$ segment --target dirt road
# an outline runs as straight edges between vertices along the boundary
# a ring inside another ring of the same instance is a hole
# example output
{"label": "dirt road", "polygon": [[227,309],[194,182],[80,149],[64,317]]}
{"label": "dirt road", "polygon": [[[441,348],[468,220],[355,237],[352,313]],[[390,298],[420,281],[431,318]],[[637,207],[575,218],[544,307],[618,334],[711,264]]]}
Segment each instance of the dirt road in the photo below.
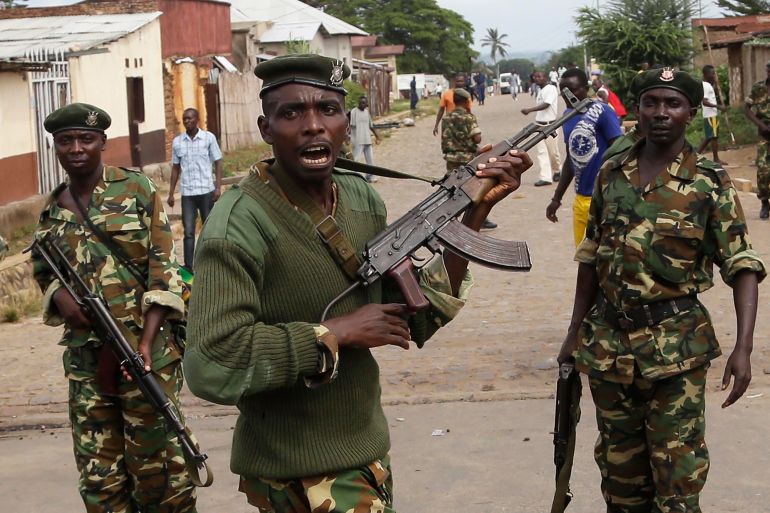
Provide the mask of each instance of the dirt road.
{"label": "dirt road", "polygon": [[[379,349],[376,353],[382,369],[383,396],[394,430],[394,454],[399,461],[396,478],[401,512],[486,511],[527,512],[542,511],[551,487],[549,441],[551,403],[539,400],[552,394],[556,365],[554,359],[570,318],[576,267],[572,260],[571,191],[566,197],[556,225],[543,217],[554,187],[533,188],[538,171],[534,168],[526,174],[521,189],[496,209],[492,217],[501,227],[489,235],[505,239],[527,240],[534,263],[530,273],[508,274],[472,266],[476,285],[469,303],[450,326],[440,331],[422,350]],[[54,489],[73,495],[75,478],[67,432],[56,430],[53,435],[19,438],[7,430],[37,424],[66,424],[66,384],[62,375],[57,330],[41,326],[38,318],[18,324],[0,326],[0,431],[7,431],[0,443],[4,464],[0,476],[0,496],[13,497],[19,511],[31,511],[37,492],[36,473],[48,463],[55,471]],[[770,349],[766,343],[770,321],[761,308],[755,335],[754,380],[747,395],[765,394],[723,411],[717,407],[725,392],[716,392],[726,358],[717,359],[709,374],[709,442],[716,459],[707,497],[713,511],[769,511],[764,501],[756,498],[770,479],[763,439],[769,417],[767,397],[770,391]],[[439,175],[444,167],[437,139],[431,135],[433,119],[421,119],[414,128],[402,128],[374,150],[377,163],[402,170]],[[522,94],[516,103],[509,97],[491,97],[483,107],[475,107],[486,143],[512,135],[528,121],[518,110],[534,102]],[[212,420],[204,417],[234,413],[229,409],[208,405],[186,393],[186,410],[203,432],[213,432],[208,449],[218,454],[219,480],[229,483],[221,498],[236,496],[225,463],[229,441],[221,432],[234,418]],[[590,455],[594,426],[590,406],[586,404],[578,477],[585,486],[579,495],[589,506],[576,505],[574,512],[599,512],[598,476]],[[718,280],[716,286],[702,297],[716,323],[718,336],[727,355],[734,344],[735,324],[731,290]],[[402,213],[429,193],[429,185],[383,179],[375,185],[389,206],[391,217]],[[740,193],[756,247],[764,256],[770,255],[770,224],[758,221],[758,202],[752,194]],[[434,428],[452,427],[452,422],[466,422],[465,433],[434,439],[423,425],[418,434],[397,418],[435,418]],[[237,496],[231,508],[211,507],[201,511],[240,511],[242,502]],[[762,286],[759,305],[767,305],[770,291]],[[8,488],[8,477],[13,477],[19,488]],[[52,451],[29,453],[39,445]],[[534,443],[521,443],[526,436]],[[472,425],[481,430],[475,436]]]}

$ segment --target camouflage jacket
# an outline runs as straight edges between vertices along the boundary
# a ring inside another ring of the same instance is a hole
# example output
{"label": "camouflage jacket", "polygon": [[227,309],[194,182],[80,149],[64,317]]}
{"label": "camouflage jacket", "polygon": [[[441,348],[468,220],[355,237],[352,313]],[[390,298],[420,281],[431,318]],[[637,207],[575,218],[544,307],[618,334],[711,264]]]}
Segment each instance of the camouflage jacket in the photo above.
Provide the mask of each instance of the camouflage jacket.
{"label": "camouflage jacket", "polygon": [[[50,234],[89,287],[103,296],[127,339],[136,348],[141,333],[144,313],[153,304],[168,306],[172,311],[167,318],[179,318],[185,313],[182,298],[183,283],[180,276],[170,227],[161,197],[152,181],[140,173],[105,165],[102,180],[97,184],[88,207],[88,214],[94,224],[112,238],[147,277],[143,290],[134,277],[88,227],[86,223],[80,223],[73,212],[58,206],[56,199],[67,183],[60,185],[51,195],[41,214],[35,234],[36,239]],[[94,377],[96,361],[87,347],[97,347],[102,343],[91,330],[72,329],[66,325],[61,344],[69,347],[64,356],[65,371],[70,379],[82,380]],[[33,255],[34,276],[44,293],[44,323],[54,326],[64,324],[52,300],[53,293],[61,287],[41,257]],[[171,334],[167,328],[159,334],[153,349],[153,368],[159,369],[180,357],[173,344],[169,344]]]}
{"label": "camouflage jacket", "polygon": [[746,103],[750,106],[751,109],[759,119],[765,122],[770,122],[770,95],[768,86],[765,80],[753,84],[749,95],[746,99]]}
{"label": "camouflage jacket", "polygon": [[[642,189],[640,185],[636,155],[646,139],[642,139],[627,151],[609,159],[600,170],[591,203],[586,237],[577,250],[575,260],[596,267],[601,292],[616,309],[629,310],[654,301],[677,298],[702,292],[713,286],[713,263],[719,266],[723,280],[731,285],[736,274],[743,270],[755,271],[761,280],[766,274],[764,264],[751,245],[745,220],[736,191],[728,175],[721,167],[695,154],[689,146],[668,168]],[[659,379],[696,367],[721,354],[708,313],[701,304],[664,320],[656,326],[625,333],[612,328],[594,306],[589,312],[580,329],[577,362],[581,371],[609,381],[632,383],[635,363],[644,377]]]}
{"label": "camouflage jacket", "polygon": [[475,116],[462,107],[458,107],[442,119],[442,150],[446,161],[454,163],[465,164],[474,158],[476,153],[477,145],[473,140],[473,136],[481,133]]}

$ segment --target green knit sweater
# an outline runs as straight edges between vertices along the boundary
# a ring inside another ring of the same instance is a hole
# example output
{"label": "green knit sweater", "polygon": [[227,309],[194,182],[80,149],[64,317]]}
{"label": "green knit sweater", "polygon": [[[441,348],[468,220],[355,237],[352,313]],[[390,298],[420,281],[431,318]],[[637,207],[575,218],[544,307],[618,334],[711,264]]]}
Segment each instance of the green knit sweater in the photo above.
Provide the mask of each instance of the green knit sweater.
{"label": "green knit sweater", "polygon": [[[253,174],[219,199],[204,227],[196,253],[196,277],[190,305],[187,350],[183,362],[188,385],[195,395],[219,404],[237,404],[240,411],[233,439],[231,471],[242,476],[280,479],[308,476],[359,466],[384,456],[389,449],[389,432],[380,403],[379,366],[368,349],[341,349],[338,379],[317,389],[306,388],[303,378],[317,373],[318,352],[314,329],[326,304],[351,283],[319,238],[308,215],[292,206]],[[386,211],[377,193],[357,175],[334,171],[339,197],[335,219],[358,251],[386,225]],[[342,315],[370,302],[397,300],[378,283],[349,297],[332,310],[331,317]],[[420,344],[454,314],[438,308],[411,319],[412,338]]]}

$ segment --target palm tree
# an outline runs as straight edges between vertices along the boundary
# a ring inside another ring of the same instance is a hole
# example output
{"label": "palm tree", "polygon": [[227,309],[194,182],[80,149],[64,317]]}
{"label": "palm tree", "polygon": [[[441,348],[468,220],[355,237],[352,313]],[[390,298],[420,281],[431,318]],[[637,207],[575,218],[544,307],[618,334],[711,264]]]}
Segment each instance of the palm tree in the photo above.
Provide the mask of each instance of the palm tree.
{"label": "palm tree", "polygon": [[510,47],[508,43],[503,41],[507,36],[507,34],[499,34],[497,28],[488,28],[486,36],[482,40],[482,47],[486,46],[490,46],[490,55],[496,68],[496,78],[499,78],[499,67],[497,64],[497,57],[504,57],[507,53],[506,47]]}

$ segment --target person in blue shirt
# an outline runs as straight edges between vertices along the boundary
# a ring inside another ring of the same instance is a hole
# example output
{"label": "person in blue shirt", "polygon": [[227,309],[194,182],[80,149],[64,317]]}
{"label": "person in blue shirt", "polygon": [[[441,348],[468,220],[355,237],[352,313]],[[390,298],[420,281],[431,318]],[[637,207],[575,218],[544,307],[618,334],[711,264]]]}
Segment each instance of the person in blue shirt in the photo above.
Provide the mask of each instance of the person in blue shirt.
{"label": "person in blue shirt", "polygon": [[[575,246],[579,245],[584,237],[595,179],[602,163],[602,156],[613,141],[623,134],[616,114],[607,104],[600,101],[594,101],[584,113],[570,119],[563,126],[564,136],[568,155],[563,164],[560,178],[552,199],[546,210],[546,218],[552,222],[558,222],[556,213],[566,190],[574,176],[576,196],[573,205],[573,225]],[[580,100],[586,99],[588,92],[588,78],[584,71],[577,68],[572,68],[565,71],[560,80],[560,90],[566,87]],[[568,108],[565,113],[572,110]]]}

